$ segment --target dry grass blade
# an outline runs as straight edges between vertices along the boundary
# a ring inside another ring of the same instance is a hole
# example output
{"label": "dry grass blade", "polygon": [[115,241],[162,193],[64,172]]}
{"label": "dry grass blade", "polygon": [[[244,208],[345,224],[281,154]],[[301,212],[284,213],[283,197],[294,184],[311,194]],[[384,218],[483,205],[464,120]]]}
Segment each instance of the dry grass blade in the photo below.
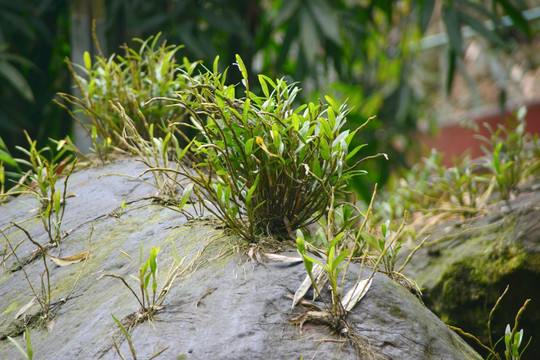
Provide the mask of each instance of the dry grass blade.
{"label": "dry grass blade", "polygon": [[36,299],[35,295],[31,300],[30,302],[29,302],[20,309],[15,316],[15,319],[17,319],[22,315],[29,309],[32,307]]}
{"label": "dry grass blade", "polygon": [[295,264],[303,262],[302,258],[296,257],[291,257],[278,254],[264,253],[264,256],[268,263],[286,263]]}
{"label": "dry grass blade", "polygon": [[342,304],[344,304],[344,308],[347,312],[351,311],[358,302],[362,299],[369,289],[372,283],[373,278],[369,278],[361,281],[354,287],[348,291],[342,300]]}
{"label": "dry grass blade", "polygon": [[[310,278],[308,274],[300,286],[295,293],[293,300],[292,308],[302,299],[309,289],[311,287],[312,283]],[[312,271],[313,275],[313,277],[318,279],[324,272],[324,269],[320,266],[321,265],[315,264]]]}

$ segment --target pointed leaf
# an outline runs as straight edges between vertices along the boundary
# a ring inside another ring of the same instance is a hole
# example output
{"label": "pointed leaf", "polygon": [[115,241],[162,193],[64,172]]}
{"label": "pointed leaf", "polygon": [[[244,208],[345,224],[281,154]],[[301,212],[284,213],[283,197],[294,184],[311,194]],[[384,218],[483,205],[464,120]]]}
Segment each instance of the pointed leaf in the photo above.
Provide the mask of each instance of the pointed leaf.
{"label": "pointed leaf", "polygon": [[59,266],[65,266],[77,263],[87,258],[89,254],[89,250],[81,253],[72,256],[59,258],[60,257],[55,257],[49,254],[46,255],[55,263]]}
{"label": "pointed leaf", "polygon": [[36,299],[34,296],[33,298],[16,313],[15,318],[16,319],[17,319],[22,315],[29,309],[32,307]]}
{"label": "pointed leaf", "polygon": [[194,185],[193,183],[189,183],[184,189],[178,206],[181,211],[190,198],[191,195],[193,191],[193,187]]}
{"label": "pointed leaf", "polygon": [[369,289],[372,283],[372,278],[370,279],[365,279],[357,283],[343,298],[342,303],[344,308],[347,312],[351,311],[358,302],[362,299]]}
{"label": "pointed leaf", "polygon": [[[306,277],[300,286],[294,294],[292,307],[293,307],[302,299],[312,285],[311,280],[309,275],[306,275]],[[313,277],[316,278],[325,270],[320,266],[318,265],[315,265],[312,272]]]}

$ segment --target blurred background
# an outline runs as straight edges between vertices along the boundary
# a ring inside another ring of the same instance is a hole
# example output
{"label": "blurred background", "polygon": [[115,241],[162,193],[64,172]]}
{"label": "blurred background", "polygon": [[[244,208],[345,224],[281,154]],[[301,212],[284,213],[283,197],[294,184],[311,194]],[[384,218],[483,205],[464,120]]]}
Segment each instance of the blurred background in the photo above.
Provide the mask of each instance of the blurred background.
{"label": "blurred background", "polygon": [[[301,0],[270,1],[266,0],[71,0],[0,0],[0,135],[12,153],[15,145],[26,145],[23,129],[42,144],[49,138],[59,139],[73,132],[74,123],[67,112],[52,101],[58,92],[71,92],[72,86],[65,58],[82,65],[84,50],[96,55],[92,33],[92,21],[96,20],[96,33],[105,55],[122,54],[121,45],[135,46],[133,38],[146,38],[162,31],[161,40],[186,47],[176,55],[180,61],[183,56],[210,64],[217,54],[223,70],[233,64],[235,54],[240,54],[253,77],[260,73],[301,83],[303,101],[314,101],[328,94],[348,103],[352,110],[347,119],[356,127],[374,114],[377,118],[357,141],[369,143],[366,153],[387,152],[391,160],[377,160],[368,165],[369,178],[359,179],[355,189],[371,194],[372,185],[365,187],[362,182],[384,184],[393,168],[414,164],[426,149],[433,146],[445,154],[444,161],[448,163],[471,147],[473,157],[478,154],[471,130],[486,120],[496,124],[521,104],[529,106],[529,132],[539,132],[540,114],[540,4],[538,0],[361,0],[357,1]],[[228,78],[231,83],[239,82],[239,73],[231,71]]]}

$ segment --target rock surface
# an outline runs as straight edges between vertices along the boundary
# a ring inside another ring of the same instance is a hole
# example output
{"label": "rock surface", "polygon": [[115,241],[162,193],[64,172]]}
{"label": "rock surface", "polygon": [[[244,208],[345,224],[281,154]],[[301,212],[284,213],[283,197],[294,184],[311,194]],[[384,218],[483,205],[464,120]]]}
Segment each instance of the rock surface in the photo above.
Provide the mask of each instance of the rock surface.
{"label": "rock surface", "polygon": [[524,328],[526,343],[532,335],[532,342],[523,359],[536,359],[540,351],[540,308],[538,304],[540,300],[540,223],[540,183],[526,185],[517,197],[509,202],[511,208],[503,201],[489,207],[486,215],[473,219],[448,221],[435,228],[428,241],[433,246],[426,246],[417,253],[404,271],[406,275],[417,281],[422,291],[424,303],[448,324],[460,327],[465,331],[474,334],[487,344],[487,328],[486,323],[491,309],[508,284],[509,289],[493,316],[491,328],[494,343],[503,335],[506,324],[514,325],[514,317],[526,299],[532,299],[520,320],[519,329]]}
{"label": "rock surface", "polygon": [[[111,315],[119,319],[129,319],[139,308],[137,301],[120,280],[102,275],[111,274],[122,276],[138,291],[135,280],[129,275],[137,276],[141,243],[145,260],[152,245],[161,247],[158,259],[158,283],[162,283],[173,260],[174,247],[180,258],[186,257],[185,265],[195,258],[194,265],[178,279],[153,319],[137,325],[132,332],[132,342],[138,358],[146,358],[166,348],[157,358],[170,359],[350,359],[356,358],[355,350],[338,335],[332,335],[325,326],[305,324],[303,328],[289,324],[291,319],[305,311],[300,306],[292,309],[290,297],[306,276],[302,263],[282,264],[266,263],[233,250],[245,245],[209,220],[189,222],[182,214],[144,200],[133,202],[120,214],[118,210],[124,199],[135,200],[155,192],[155,188],[131,178],[105,175],[115,173],[137,176],[145,169],[139,162],[128,159],[107,166],[83,169],[71,175],[68,191],[77,195],[67,200],[63,229],[69,232],[58,247],[48,251],[52,256],[66,257],[89,250],[91,254],[86,261],[60,267],[47,258],[47,266],[50,272],[51,297],[54,302],[69,296],[58,308],[56,315],[45,327],[31,326],[30,331],[35,357],[39,359],[107,359],[120,358],[113,347],[113,337],[125,357],[131,357],[128,343]],[[481,359],[470,347],[412,295],[385,275],[377,274],[367,294],[348,316],[348,320],[363,337],[367,338],[375,351],[392,359]],[[25,264],[24,271],[16,270],[17,261],[2,237],[0,245],[6,259],[0,271],[0,358],[15,359],[20,355],[5,335],[15,335],[24,318],[38,312],[39,307],[36,303],[15,321],[15,316],[33,297],[26,276],[39,292],[39,280],[45,268],[41,258]],[[21,222],[37,242],[46,243],[47,239],[38,219],[34,218],[36,201],[28,197],[22,197],[0,206],[0,225],[13,247],[22,242],[15,252],[22,262],[36,247],[26,240],[22,232],[9,226],[10,221]],[[358,278],[357,269],[352,268],[349,280]],[[296,256],[294,252],[284,248],[285,255]],[[15,338],[23,345],[22,335]]]}

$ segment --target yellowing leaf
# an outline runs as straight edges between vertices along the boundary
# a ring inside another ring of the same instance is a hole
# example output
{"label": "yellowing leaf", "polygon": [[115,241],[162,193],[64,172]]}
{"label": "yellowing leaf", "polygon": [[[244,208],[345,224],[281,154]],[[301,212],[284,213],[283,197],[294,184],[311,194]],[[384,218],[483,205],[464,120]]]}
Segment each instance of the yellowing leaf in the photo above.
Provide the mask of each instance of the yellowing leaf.
{"label": "yellowing leaf", "polygon": [[61,258],[55,257],[48,254],[49,258],[58,265],[61,266],[65,266],[73,264],[81,261],[87,258],[89,254],[89,250],[72,256]]}

